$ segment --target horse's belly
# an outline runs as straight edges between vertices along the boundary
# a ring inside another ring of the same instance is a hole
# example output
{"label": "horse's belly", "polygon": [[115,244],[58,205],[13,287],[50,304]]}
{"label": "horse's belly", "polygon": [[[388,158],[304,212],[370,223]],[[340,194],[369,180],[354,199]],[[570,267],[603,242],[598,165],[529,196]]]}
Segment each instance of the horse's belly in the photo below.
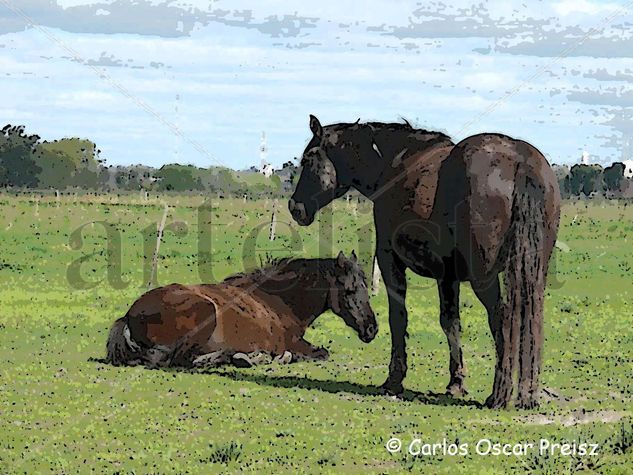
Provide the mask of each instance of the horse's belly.
{"label": "horse's belly", "polygon": [[399,234],[395,237],[393,249],[398,257],[403,261],[407,267],[417,274],[424,277],[439,278],[444,274],[444,257],[445,250],[438,249],[427,235],[419,235],[409,230],[409,232]]}

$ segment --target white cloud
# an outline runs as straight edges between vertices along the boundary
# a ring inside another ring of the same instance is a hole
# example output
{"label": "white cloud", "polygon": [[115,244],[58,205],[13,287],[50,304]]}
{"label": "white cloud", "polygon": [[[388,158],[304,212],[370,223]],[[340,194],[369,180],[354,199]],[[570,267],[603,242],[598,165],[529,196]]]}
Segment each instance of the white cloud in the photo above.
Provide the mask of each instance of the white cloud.
{"label": "white cloud", "polygon": [[54,105],[61,107],[83,108],[91,110],[97,110],[105,106],[114,107],[117,102],[121,100],[120,96],[116,94],[92,90],[81,90],[79,91],[65,92],[58,94],[54,100]]}
{"label": "white cloud", "polygon": [[622,6],[614,3],[593,2],[586,0],[563,0],[552,5],[554,10],[558,15],[567,16],[576,14],[591,15],[603,14],[616,11],[622,8]]}
{"label": "white cloud", "polygon": [[[60,29],[48,28],[54,35],[121,85],[218,157],[239,169],[256,162],[261,130],[269,132],[270,158],[277,165],[300,153],[308,137],[307,114],[315,113],[325,122],[364,120],[394,121],[404,117],[424,127],[453,133],[502,97],[504,102],[469,131],[500,131],[528,139],[557,161],[576,159],[576,141],[587,142],[593,153],[610,153],[596,137],[624,129],[609,122],[611,104],[594,105],[574,101],[570,92],[591,88],[609,75],[588,74],[599,69],[615,73],[630,66],[630,58],[565,58],[508,99],[505,94],[548,63],[543,57],[564,49],[561,42],[569,29],[599,21],[603,15],[592,16],[584,2],[574,11],[558,2],[559,13],[554,7],[491,2],[477,8],[464,0],[448,6],[435,5],[428,15],[443,15],[451,22],[462,13],[475,20],[453,34],[461,37],[415,37],[402,40],[388,33],[388,26],[406,26],[418,4],[400,1],[390,5],[371,0],[365,9],[352,8],[351,0],[302,3],[283,1],[256,4],[239,0],[231,3],[218,0],[212,9],[232,9],[231,19],[239,18],[235,11],[252,9],[253,21],[261,22],[266,16],[297,12],[298,16],[318,18],[317,27],[300,30],[300,37],[272,38],[258,28],[214,22],[175,38],[144,34],[70,33]],[[184,141],[178,141],[168,129],[84,65],[63,58],[69,53],[34,29],[0,36],[0,43],[8,44],[0,57],[0,76],[3,80],[3,121],[26,124],[29,131],[50,138],[74,134],[94,139],[112,163],[143,162],[156,165],[173,160],[172,150],[179,146],[181,159],[208,166],[208,158],[200,155]],[[504,54],[497,35],[505,34],[499,23],[521,30],[539,51],[520,55]],[[558,15],[561,30],[543,40],[539,35],[552,16]],[[597,33],[598,54],[606,44],[614,54],[625,54],[619,44],[609,44],[602,31]],[[140,33],[150,31],[149,19],[139,17]],[[100,8],[111,12],[113,2],[99,1]],[[66,0],[65,6],[86,5],[87,1]],[[385,30],[368,31],[368,26],[384,24]],[[208,3],[197,2],[196,7],[208,13]],[[166,64],[165,68],[146,67],[152,62]],[[487,50],[487,55],[472,52],[476,48]],[[180,95],[177,115],[175,96]],[[423,26],[415,31],[429,34]],[[431,30],[439,36],[446,30]]]}

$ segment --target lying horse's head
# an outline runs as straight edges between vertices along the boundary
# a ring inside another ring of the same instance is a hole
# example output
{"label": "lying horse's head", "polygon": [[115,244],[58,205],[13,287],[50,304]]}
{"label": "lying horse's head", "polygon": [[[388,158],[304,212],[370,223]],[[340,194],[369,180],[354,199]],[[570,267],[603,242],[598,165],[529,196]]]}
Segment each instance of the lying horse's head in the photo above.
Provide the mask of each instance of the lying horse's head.
{"label": "lying horse's head", "polygon": [[335,261],[329,280],[330,286],[328,300],[329,305],[333,312],[343,318],[346,324],[357,332],[362,342],[371,342],[377,333],[377,325],[374,313],[369,302],[369,296],[364,274],[357,261],[356,254],[352,252],[351,258],[347,258],[341,251]]}

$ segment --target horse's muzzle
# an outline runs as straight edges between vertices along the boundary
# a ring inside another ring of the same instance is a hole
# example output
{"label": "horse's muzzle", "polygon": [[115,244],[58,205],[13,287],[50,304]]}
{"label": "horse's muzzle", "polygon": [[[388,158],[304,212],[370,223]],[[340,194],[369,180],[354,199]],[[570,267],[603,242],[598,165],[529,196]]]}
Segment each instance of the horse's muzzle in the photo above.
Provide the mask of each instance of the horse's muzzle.
{"label": "horse's muzzle", "polygon": [[377,333],[378,329],[377,324],[373,323],[367,326],[360,336],[361,341],[365,342],[363,343],[368,343],[372,341],[375,337]]}
{"label": "horse's muzzle", "polygon": [[296,202],[292,197],[288,203],[288,208],[293,218],[299,225],[303,226],[307,226],[311,224],[314,218],[307,213],[306,208],[304,204],[300,202]]}

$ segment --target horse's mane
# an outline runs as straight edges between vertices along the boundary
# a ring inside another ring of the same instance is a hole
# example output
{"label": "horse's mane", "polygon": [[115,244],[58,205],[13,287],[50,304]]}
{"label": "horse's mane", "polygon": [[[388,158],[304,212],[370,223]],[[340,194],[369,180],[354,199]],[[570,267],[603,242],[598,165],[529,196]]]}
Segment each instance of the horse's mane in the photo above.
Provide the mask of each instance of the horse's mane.
{"label": "horse's mane", "polygon": [[299,270],[302,264],[308,263],[314,260],[288,257],[278,258],[272,258],[268,257],[264,265],[252,271],[237,273],[226,278],[223,282],[230,283],[235,283],[239,281],[247,280],[254,283],[259,283],[271,279],[272,275],[278,278],[284,274]]}
{"label": "horse's mane", "polygon": [[451,138],[447,135],[438,131],[432,131],[420,128],[414,128],[405,118],[402,122],[392,122],[388,123],[380,122],[371,122],[359,123],[358,121],[353,123],[339,123],[326,126],[325,128],[334,131],[340,131],[352,128],[357,128],[368,127],[375,132],[379,131],[384,132],[397,132],[406,133],[410,135],[416,135],[425,138],[425,141],[431,140],[435,142],[444,141],[451,141]]}

